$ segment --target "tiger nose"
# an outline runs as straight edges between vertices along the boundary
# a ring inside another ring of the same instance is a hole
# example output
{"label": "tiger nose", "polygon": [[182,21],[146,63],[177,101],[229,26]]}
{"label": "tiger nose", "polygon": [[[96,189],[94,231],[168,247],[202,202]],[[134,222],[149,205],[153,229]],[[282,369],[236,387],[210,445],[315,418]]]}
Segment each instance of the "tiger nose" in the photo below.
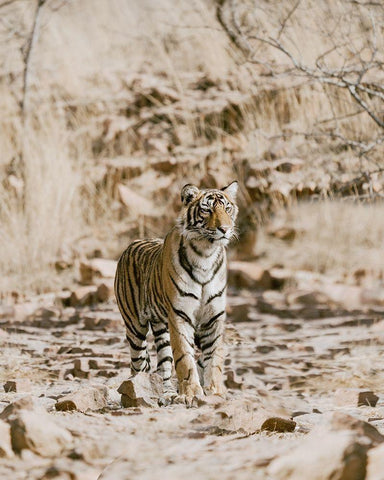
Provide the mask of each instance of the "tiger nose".
{"label": "tiger nose", "polygon": [[230,226],[226,225],[222,225],[218,227],[218,230],[224,234],[228,232],[230,228]]}

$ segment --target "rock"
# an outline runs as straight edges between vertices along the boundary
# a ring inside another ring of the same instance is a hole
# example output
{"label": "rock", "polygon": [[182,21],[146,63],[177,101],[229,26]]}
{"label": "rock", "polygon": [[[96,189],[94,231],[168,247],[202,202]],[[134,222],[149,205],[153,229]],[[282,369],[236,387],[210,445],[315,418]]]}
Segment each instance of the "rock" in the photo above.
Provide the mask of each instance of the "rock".
{"label": "rock", "polygon": [[30,380],[26,378],[25,379],[21,378],[23,379],[11,380],[6,382],[3,387],[5,392],[15,392],[19,393],[24,392],[30,392],[31,390],[31,384]]}
{"label": "rock", "polygon": [[1,419],[6,420],[10,426],[12,447],[15,452],[19,453],[24,449],[28,449],[37,454],[42,456],[51,457],[58,455],[66,449],[71,447],[72,443],[72,436],[69,431],[59,426],[54,422],[49,414],[42,408],[38,406],[32,397],[24,397],[9,405],[4,409],[0,415]]}
{"label": "rock", "polygon": [[224,383],[227,388],[232,389],[242,389],[243,385],[243,379],[236,374],[233,370],[228,370],[226,373],[226,377]]}
{"label": "rock", "polygon": [[250,321],[249,315],[252,309],[252,306],[248,303],[250,302],[246,302],[242,303],[239,303],[230,305],[229,311],[228,313],[230,318],[233,323],[246,322]]}
{"label": "rock", "polygon": [[335,412],[328,417],[325,427],[333,431],[337,430],[338,431],[344,430],[353,431],[358,437],[363,439],[365,445],[369,444],[370,447],[376,446],[384,442],[384,436],[371,424],[347,414],[340,412]]}
{"label": "rock", "polygon": [[287,295],[287,302],[292,305],[293,304],[299,304],[311,306],[313,305],[324,304],[326,305],[330,303],[330,299],[323,293],[318,291],[304,291],[300,290],[291,293]]}
{"label": "rock", "polygon": [[384,480],[384,444],[372,449],[368,453],[368,462],[367,469],[366,480]]}
{"label": "rock", "polygon": [[267,231],[268,235],[269,235],[280,240],[287,241],[293,241],[295,238],[297,233],[295,229],[291,227],[282,226],[282,227],[273,228],[269,228]]}
{"label": "rock", "polygon": [[272,287],[274,289],[281,289],[287,284],[293,285],[294,283],[294,276],[291,270],[283,268],[279,268],[275,267],[269,270],[269,273],[271,277]]}
{"label": "rock", "polygon": [[15,415],[18,411],[23,410],[29,410],[31,411],[39,408],[36,403],[35,399],[30,396],[25,396],[6,406],[0,414],[0,419],[7,420],[10,416]]}
{"label": "rock", "polygon": [[262,431],[281,432],[291,432],[295,430],[296,422],[283,416],[269,412],[262,408],[256,407],[253,402],[246,400],[239,401],[235,400],[220,406],[215,415],[214,422],[216,427],[227,432],[243,432],[250,434]]}
{"label": "rock", "polygon": [[236,288],[263,289],[270,289],[272,286],[271,274],[254,262],[235,261],[230,263],[228,281],[230,285]]}
{"label": "rock", "polygon": [[9,421],[11,428],[11,437],[13,450],[18,453],[24,449],[29,449],[33,452],[41,456],[48,457],[54,457],[60,454],[65,450],[71,447],[72,443],[72,436],[69,431],[57,425],[48,414],[42,411],[37,411],[21,410],[14,416],[9,417]]}
{"label": "rock", "polygon": [[368,406],[375,407],[379,398],[378,396],[371,391],[367,390],[354,389],[338,389],[335,393],[335,401],[336,405],[341,406],[350,406],[357,407],[366,405]]}
{"label": "rock", "polygon": [[356,439],[355,433],[349,431],[327,432],[314,432],[310,434],[293,449],[272,461],[267,471],[269,478],[287,480],[364,480],[367,460],[367,447]]}
{"label": "rock", "polygon": [[104,259],[100,258],[95,258],[86,262],[85,261],[81,262],[79,267],[80,273],[81,283],[85,285],[90,285],[94,283],[97,279],[104,278],[102,279],[108,278],[113,279],[115,275],[116,270],[117,262],[113,260]]}
{"label": "rock", "polygon": [[361,303],[365,305],[367,305],[384,306],[384,288],[380,288],[379,287],[375,288],[369,288],[371,289],[366,288],[361,291]]}
{"label": "rock", "polygon": [[7,423],[2,420],[0,420],[0,458],[2,458],[6,457],[10,458],[14,456],[12,449],[11,442],[10,427]]}
{"label": "rock", "polygon": [[147,406],[152,407],[158,405],[158,401],[163,392],[163,384],[160,375],[153,373],[147,373],[141,372],[121,384],[118,391],[121,395],[121,402],[124,407],[134,407]]}
{"label": "rock", "polygon": [[97,287],[92,285],[93,286],[87,286],[81,287],[72,292],[70,298],[70,305],[74,307],[89,305],[96,303],[97,297]]}
{"label": "rock", "polygon": [[156,210],[152,202],[143,196],[137,193],[125,185],[119,184],[117,187],[119,198],[123,205],[127,207],[130,213],[136,215],[134,216],[140,215],[144,216],[147,215],[151,216],[155,214]]}
{"label": "rock", "polygon": [[291,159],[283,160],[278,160],[274,162],[274,168],[278,171],[284,173],[291,173],[300,170],[305,164],[306,163],[302,160],[297,158],[289,158]]}
{"label": "rock", "polygon": [[93,387],[84,388],[63,397],[58,400],[55,406],[56,410],[62,411],[75,410],[83,412],[90,410],[99,410],[107,406],[108,392],[108,388],[103,386]]}
{"label": "rock", "polygon": [[97,293],[97,298],[99,302],[106,302],[113,298],[114,298],[114,282],[112,278],[111,281],[104,281],[98,285],[96,295]]}
{"label": "rock", "polygon": [[89,369],[88,359],[84,358],[79,358],[74,360],[74,362],[73,375],[78,378],[82,378],[85,379],[89,378],[90,374]]}

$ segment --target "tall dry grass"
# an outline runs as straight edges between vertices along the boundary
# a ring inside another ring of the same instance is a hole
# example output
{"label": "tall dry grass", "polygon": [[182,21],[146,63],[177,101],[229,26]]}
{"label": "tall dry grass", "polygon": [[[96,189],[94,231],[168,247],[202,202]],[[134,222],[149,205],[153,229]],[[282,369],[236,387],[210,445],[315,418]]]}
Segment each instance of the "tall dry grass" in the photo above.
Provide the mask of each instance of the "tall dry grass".
{"label": "tall dry grass", "polygon": [[340,278],[346,274],[351,275],[358,270],[364,270],[369,274],[382,278],[384,274],[384,258],[382,253],[384,248],[384,207],[383,203],[367,204],[357,201],[328,200],[316,202],[295,204],[285,212],[280,212],[280,218],[276,217],[274,226],[285,225],[294,228],[297,233],[296,238],[290,243],[272,237],[267,233],[270,226],[261,231],[258,242],[258,254],[263,253],[270,263],[282,264],[294,270],[308,270],[320,273],[330,273]]}
{"label": "tall dry grass", "polygon": [[[0,35],[0,170],[0,268],[2,276],[0,291],[12,288],[49,288],[57,277],[52,274],[52,264],[59,253],[91,228],[96,237],[101,223],[114,220],[110,199],[93,184],[88,173],[98,164],[102,156],[131,155],[133,147],[128,134],[119,144],[119,152],[112,144],[100,152],[94,149],[94,134],[100,135],[100,124],[104,114],[118,115],[126,107],[128,78],[140,72],[167,79],[187,105],[188,93],[186,86],[192,75],[200,73],[221,84],[221,89],[239,89],[253,97],[242,109],[244,123],[242,135],[245,142],[244,155],[256,161],[266,155],[273,142],[271,138],[284,132],[313,131],[320,122],[327,122],[327,129],[334,127],[334,116],[346,116],[355,110],[355,105],[344,93],[287,76],[277,79],[261,75],[243,60],[222,30],[215,16],[215,2],[208,0],[185,2],[181,0],[83,0],[79,2],[64,2],[53,0],[43,6],[39,30],[29,64],[30,86],[27,93],[29,109],[23,124],[20,110],[25,44],[30,34],[36,1],[14,2],[1,10]],[[291,43],[307,61],[318,53],[330,18],[341,18],[343,1],[332,2],[308,0],[301,3],[288,28]],[[281,9],[281,2],[259,2],[257,11],[249,10],[249,16],[268,36],[277,33],[282,17],[296,2],[288,0]],[[341,123],[342,132],[363,137],[372,134],[372,121],[366,116],[359,115]],[[310,161],[316,160],[317,145],[293,136],[289,142],[291,153],[299,152]],[[205,145],[211,141],[199,133],[205,129],[186,119],[184,126],[190,131],[188,147]],[[371,34],[365,23],[355,17],[348,30],[357,39]],[[260,58],[279,64],[284,60],[269,49],[260,49]],[[25,182],[22,194],[8,185],[9,173]],[[221,158],[220,136],[228,135],[217,122],[217,158]]]}

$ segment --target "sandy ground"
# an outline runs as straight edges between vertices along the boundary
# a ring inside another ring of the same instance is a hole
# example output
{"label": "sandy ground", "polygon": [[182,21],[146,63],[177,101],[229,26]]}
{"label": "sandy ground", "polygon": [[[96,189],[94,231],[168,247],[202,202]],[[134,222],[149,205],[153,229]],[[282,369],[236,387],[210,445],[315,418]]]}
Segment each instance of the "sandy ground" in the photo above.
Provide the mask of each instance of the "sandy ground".
{"label": "sandy ground", "polygon": [[[117,390],[120,384],[130,376],[129,355],[121,319],[113,302],[92,307],[75,308],[50,306],[49,302],[29,316],[3,313],[1,320],[2,382],[29,378],[31,387],[29,392],[0,392],[0,410],[21,397],[31,395],[45,408],[56,423],[72,432],[73,441],[59,458],[43,458],[26,449],[12,459],[0,458],[0,479],[27,479],[164,479],[248,479],[268,478],[268,466],[272,460],[292,448],[331,412],[341,411],[370,422],[384,434],[384,417],[383,372],[380,366],[384,348],[384,329],[383,312],[378,309],[367,312],[349,312],[320,305],[280,307],[281,295],[245,292],[239,295],[229,295],[228,302],[231,308],[226,331],[228,350],[225,369],[228,389],[227,398],[218,403],[208,400],[204,405],[187,408],[182,405],[151,408],[142,407],[122,408]],[[99,411],[77,412],[57,412],[55,402],[64,395],[90,385],[104,385],[109,388],[108,406]],[[249,406],[272,414],[296,421],[295,431],[283,433],[255,430],[247,413]],[[341,387],[373,390],[380,398],[375,407],[367,405],[358,406],[338,393]],[[223,409],[233,410],[232,422],[223,423]],[[76,359],[81,359],[81,364],[74,369]]]}

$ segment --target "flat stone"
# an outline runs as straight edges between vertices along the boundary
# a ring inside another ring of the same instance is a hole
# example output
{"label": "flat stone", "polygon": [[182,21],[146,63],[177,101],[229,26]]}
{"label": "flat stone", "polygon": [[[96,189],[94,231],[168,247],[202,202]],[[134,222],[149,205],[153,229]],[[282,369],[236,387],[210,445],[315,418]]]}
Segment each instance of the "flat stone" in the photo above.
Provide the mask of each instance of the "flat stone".
{"label": "flat stone", "polygon": [[22,379],[12,380],[8,381],[3,385],[5,393],[6,392],[15,392],[19,393],[26,392],[30,392],[31,390],[31,383],[29,379],[25,378]]}
{"label": "flat stone", "polygon": [[80,273],[81,283],[85,285],[90,285],[96,282],[94,281],[101,278],[108,278],[113,279],[115,275],[116,270],[117,262],[113,260],[99,258],[95,258],[88,261],[84,261],[80,263]]}
{"label": "flat stone", "polygon": [[215,413],[214,422],[215,426],[222,430],[229,432],[244,432],[248,434],[264,431],[277,432],[291,432],[295,430],[296,422],[288,418],[267,410],[261,407],[257,407],[254,403],[248,400],[235,400],[222,405]]}
{"label": "flat stone", "polygon": [[85,286],[77,288],[76,290],[72,291],[69,302],[71,306],[75,307],[80,306],[90,305],[97,302],[97,286],[91,285],[93,286]]}
{"label": "flat stone", "polygon": [[63,411],[70,411],[75,410],[83,412],[90,410],[99,410],[107,406],[108,394],[108,388],[103,386],[96,387],[92,387],[84,388],[60,398],[55,405],[56,410]]}
{"label": "flat stone", "polygon": [[228,281],[230,285],[236,288],[263,289],[270,289],[272,286],[272,281],[270,273],[255,262],[235,261],[229,264]]}
{"label": "flat stone", "polygon": [[379,398],[379,397],[372,392],[368,390],[354,389],[338,389],[335,393],[335,397],[334,397],[336,405],[343,406],[368,406],[375,407]]}

